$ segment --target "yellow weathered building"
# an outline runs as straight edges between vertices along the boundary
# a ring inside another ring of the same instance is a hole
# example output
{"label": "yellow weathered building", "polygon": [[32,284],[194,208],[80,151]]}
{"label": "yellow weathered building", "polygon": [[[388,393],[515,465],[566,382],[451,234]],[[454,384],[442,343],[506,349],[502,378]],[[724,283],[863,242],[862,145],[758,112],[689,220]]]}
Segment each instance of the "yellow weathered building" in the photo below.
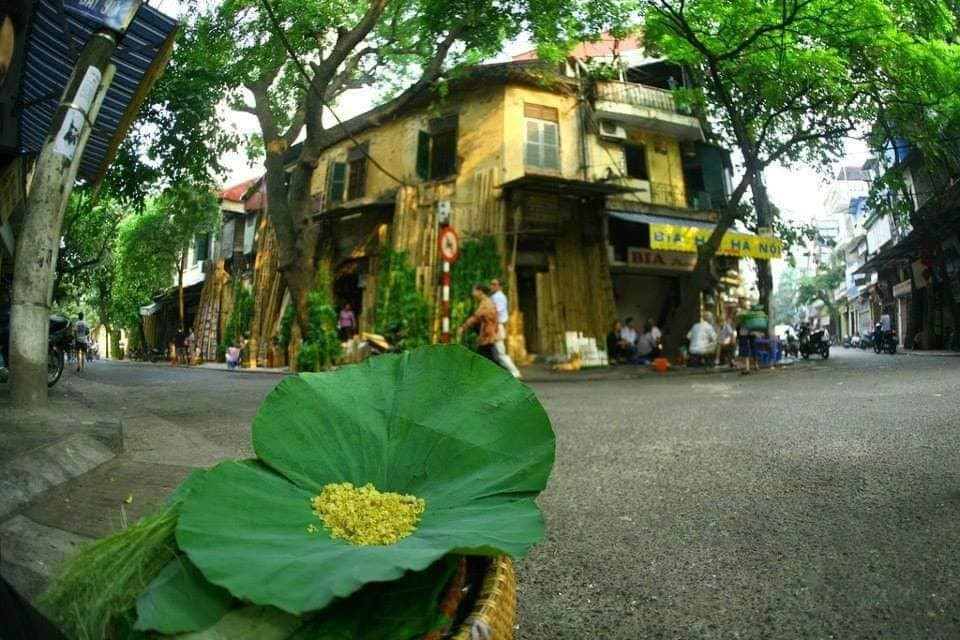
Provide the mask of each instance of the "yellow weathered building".
{"label": "yellow weathered building", "polygon": [[[440,270],[437,237],[442,225],[452,225],[463,239],[493,236],[502,259],[502,274],[510,300],[509,347],[514,357],[563,352],[565,332],[577,331],[602,341],[615,317],[629,316],[661,322],[678,299],[694,253],[662,250],[656,244],[666,230],[711,227],[715,207],[729,194],[728,154],[704,142],[700,120],[677,105],[667,85],[665,64],[645,70],[646,84],[634,81],[591,81],[571,63],[561,72],[534,61],[479,66],[452,84],[446,99],[414,103],[392,120],[369,126],[329,147],[322,155],[313,179],[315,218],[322,226],[319,255],[332,274],[335,303],[350,302],[358,312],[361,329],[373,329],[379,254],[385,244],[407,252],[417,271],[418,287],[439,312]],[[252,332],[263,362],[265,347],[277,334],[284,297],[275,262],[257,255],[253,278],[257,301]],[[272,245],[266,217],[261,215],[257,246]]]}

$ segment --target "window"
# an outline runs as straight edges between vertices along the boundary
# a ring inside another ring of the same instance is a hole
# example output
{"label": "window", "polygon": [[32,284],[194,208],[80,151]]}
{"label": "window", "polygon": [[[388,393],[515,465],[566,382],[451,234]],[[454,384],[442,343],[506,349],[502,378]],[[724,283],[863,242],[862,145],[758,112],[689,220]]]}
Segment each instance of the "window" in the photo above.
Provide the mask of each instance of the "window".
{"label": "window", "polygon": [[347,199],[350,200],[364,197],[366,184],[367,170],[367,153],[368,143],[364,142],[363,144],[350,150],[347,157],[348,165],[348,178]]}
{"label": "window", "polygon": [[525,144],[524,161],[526,166],[545,170],[560,171],[559,156],[558,114],[557,109],[532,104],[525,104]]}
{"label": "window", "polygon": [[255,212],[247,216],[245,222],[243,242],[243,253],[248,254],[254,252],[255,238],[258,216]]}
{"label": "window", "polygon": [[649,176],[645,146],[636,144],[626,144],[624,147],[624,153],[626,164],[626,172],[629,177],[645,180],[649,180]]}
{"label": "window", "polygon": [[418,132],[418,140],[416,162],[416,169],[417,175],[424,179],[437,179],[446,177],[456,174],[458,121],[458,116],[456,114],[430,121],[428,132],[422,131]]}
{"label": "window", "polygon": [[210,233],[200,233],[195,237],[194,259],[196,263],[201,263],[209,257]]}
{"label": "window", "polygon": [[345,192],[347,167],[346,163],[340,162],[334,162],[329,165],[329,177],[328,202],[339,202],[343,201]]}

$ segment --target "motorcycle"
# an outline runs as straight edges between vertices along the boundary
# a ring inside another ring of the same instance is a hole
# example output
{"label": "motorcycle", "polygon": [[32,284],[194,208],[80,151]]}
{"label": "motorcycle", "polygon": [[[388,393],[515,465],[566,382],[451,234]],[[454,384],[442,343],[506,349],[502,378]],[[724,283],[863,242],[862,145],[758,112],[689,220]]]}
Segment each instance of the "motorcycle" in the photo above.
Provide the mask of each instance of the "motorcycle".
{"label": "motorcycle", "polygon": [[[47,386],[52,387],[60,378],[64,368],[66,351],[71,348],[74,340],[70,322],[64,315],[50,315],[48,324],[47,379]],[[8,375],[10,328],[10,308],[6,305],[0,312],[0,382],[7,381]]]}
{"label": "motorcycle", "polygon": [[874,335],[871,333],[864,333],[860,338],[858,346],[863,350],[869,349],[873,348],[874,344]]}
{"label": "motorcycle", "polygon": [[789,331],[787,331],[782,342],[784,355],[796,358],[799,354],[799,339]]}
{"label": "motorcycle", "polygon": [[879,339],[874,342],[874,351],[879,354],[885,351],[891,355],[895,355],[898,346],[897,333],[896,329],[891,328],[891,329],[885,331],[881,331]]}
{"label": "motorcycle", "polygon": [[801,356],[805,359],[809,359],[810,355],[815,353],[820,355],[824,359],[829,358],[830,342],[825,329],[819,329],[812,332],[808,324],[803,324],[798,328],[799,342],[799,351]]}

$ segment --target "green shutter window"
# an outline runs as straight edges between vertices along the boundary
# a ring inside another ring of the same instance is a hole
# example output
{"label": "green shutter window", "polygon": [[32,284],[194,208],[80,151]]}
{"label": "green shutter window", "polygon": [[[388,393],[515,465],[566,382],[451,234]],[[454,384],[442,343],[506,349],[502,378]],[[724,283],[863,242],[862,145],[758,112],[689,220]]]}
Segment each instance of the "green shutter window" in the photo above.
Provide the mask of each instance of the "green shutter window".
{"label": "green shutter window", "polygon": [[343,200],[346,180],[346,163],[336,162],[332,164],[330,187],[329,193],[330,193],[329,202],[339,202]]}
{"label": "green shutter window", "polygon": [[416,164],[416,172],[419,177],[426,180],[430,177],[429,173],[430,167],[430,135],[423,131],[418,132]]}
{"label": "green shutter window", "polygon": [[201,233],[196,236],[195,243],[195,259],[198,263],[207,259],[209,254],[208,247],[209,249],[210,233]]}

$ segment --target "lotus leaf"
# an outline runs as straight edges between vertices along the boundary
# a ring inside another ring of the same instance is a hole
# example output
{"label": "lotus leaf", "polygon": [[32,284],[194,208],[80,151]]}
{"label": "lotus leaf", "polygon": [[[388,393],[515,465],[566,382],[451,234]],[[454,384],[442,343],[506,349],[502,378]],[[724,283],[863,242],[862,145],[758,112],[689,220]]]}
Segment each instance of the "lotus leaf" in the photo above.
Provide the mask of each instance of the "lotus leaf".
{"label": "lotus leaf", "polygon": [[[448,553],[521,556],[543,536],[544,521],[534,499],[545,486],[554,457],[554,437],[547,415],[530,389],[487,360],[458,347],[436,345],[397,355],[384,355],[333,372],[287,377],[267,396],[253,423],[253,440],[259,464],[228,461],[213,468],[184,498],[176,533],[177,543],[210,582],[228,589],[236,598],[298,614],[321,609],[335,598],[347,597],[368,583],[395,580],[406,572],[424,569]],[[426,501],[426,508],[414,533],[396,543],[384,546],[355,546],[330,536],[311,510],[310,500],[327,484],[347,482],[359,487],[371,482],[378,490],[413,495]]]}

